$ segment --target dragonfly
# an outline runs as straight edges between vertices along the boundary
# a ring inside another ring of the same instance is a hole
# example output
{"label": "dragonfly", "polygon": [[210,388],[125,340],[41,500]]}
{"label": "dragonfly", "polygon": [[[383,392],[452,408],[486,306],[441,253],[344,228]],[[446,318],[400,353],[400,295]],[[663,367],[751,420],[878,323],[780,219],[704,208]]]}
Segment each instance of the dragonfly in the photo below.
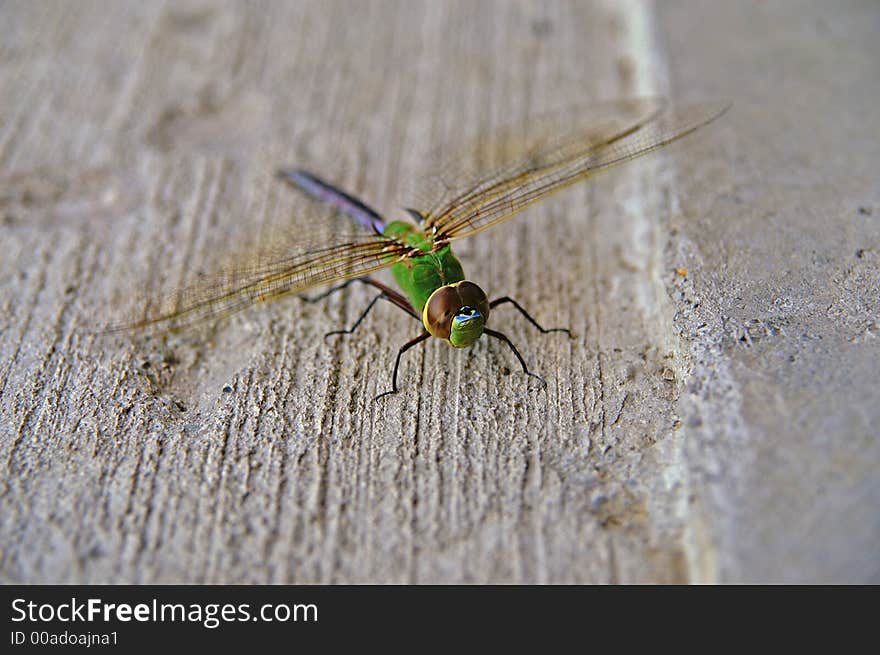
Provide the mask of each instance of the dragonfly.
{"label": "dragonfly", "polygon": [[[359,232],[337,236],[323,243],[294,245],[284,256],[260,266],[224,273],[219,284],[185,293],[175,307],[126,325],[126,329],[153,328],[176,330],[231,314],[256,304],[296,294],[313,303],[358,282],[378,291],[351,327],[324,335],[353,334],[379,300],[387,301],[420,323],[420,332],[399,347],[392,372],[390,388],[375,399],[399,393],[398,374],[404,353],[433,337],[456,349],[469,348],[484,335],[505,343],[518,360],[523,373],[546,385],[545,379],[531,371],[514,343],[502,332],[487,327],[489,318],[500,305],[511,305],[540,333],[561,332],[573,336],[568,328],[545,328],[509,295],[492,299],[474,282],[468,279],[458,258],[452,253],[452,244],[500,224],[547,197],[603,171],[642,156],[681,139],[718,118],[731,107],[728,101],[708,101],[673,107],[663,99],[638,98],[567,110],[502,132],[497,140],[503,161],[481,174],[464,176],[461,181],[444,182],[443,193],[422,209],[406,208],[409,220],[389,220],[362,200],[312,172],[297,168],[281,168],[276,177],[350,220]],[[397,289],[374,278],[372,274],[390,267]],[[319,286],[330,286],[326,292],[310,298],[303,293]]]}

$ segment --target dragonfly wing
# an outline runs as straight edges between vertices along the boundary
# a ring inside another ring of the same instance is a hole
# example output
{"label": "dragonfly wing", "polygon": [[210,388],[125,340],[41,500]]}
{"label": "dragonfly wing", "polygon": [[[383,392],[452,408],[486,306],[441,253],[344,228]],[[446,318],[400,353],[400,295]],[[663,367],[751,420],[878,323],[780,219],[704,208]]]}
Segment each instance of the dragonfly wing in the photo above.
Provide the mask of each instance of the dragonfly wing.
{"label": "dragonfly wing", "polygon": [[[488,174],[446,191],[442,203],[427,213],[426,228],[434,230],[435,242],[445,242],[470,236],[501,222],[552,193],[579,182],[596,173],[651,152],[683,137],[718,117],[729,108],[729,103],[721,101],[695,104],[670,110],[658,99],[639,99],[601,105],[600,110],[584,110],[587,120],[577,118],[573,109],[555,118],[536,121],[537,128],[524,126],[525,136],[518,141],[523,145],[515,152],[517,156]],[[555,137],[544,137],[543,131],[549,122],[562,126]],[[528,136],[533,129],[543,130],[535,139]]]}
{"label": "dragonfly wing", "polygon": [[563,142],[590,143],[612,134],[653,119],[664,109],[666,102],[663,98],[637,98],[598,103],[587,106],[575,105],[549,112],[530,114],[522,120],[489,132],[482,130],[473,135],[456,137],[455,143],[446,143],[430,152],[423,160],[429,163],[430,174],[416,179],[410,188],[405,188],[405,205],[418,207],[437,217],[451,204],[465,200],[461,195],[470,190],[477,191],[480,182],[505,179],[522,170],[538,153],[550,151]]}
{"label": "dragonfly wing", "polygon": [[150,329],[152,331],[165,332],[188,328],[206,321],[225,317],[255,304],[302,292],[313,287],[360,276],[390,266],[408,255],[413,250],[396,240],[376,235],[358,235],[331,246],[304,247],[292,256],[248,268],[230,269],[183,289],[160,305],[157,311],[148,313],[145,317],[109,327],[108,332]]}

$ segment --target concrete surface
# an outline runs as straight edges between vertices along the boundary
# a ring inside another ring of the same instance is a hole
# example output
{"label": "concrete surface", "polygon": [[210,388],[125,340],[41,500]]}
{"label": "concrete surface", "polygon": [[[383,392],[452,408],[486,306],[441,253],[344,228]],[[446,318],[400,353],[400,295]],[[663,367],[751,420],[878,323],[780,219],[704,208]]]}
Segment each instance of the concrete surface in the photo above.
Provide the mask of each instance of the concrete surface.
{"label": "concrete surface", "polygon": [[[880,578],[880,452],[877,372],[880,368],[880,111],[880,8],[874,3],[429,3],[5,3],[0,51],[0,426],[0,580],[7,582],[877,582]],[[351,323],[372,296],[356,287],[314,306],[291,297],[190,333],[160,338],[94,336],[94,326],[244,256],[251,242],[269,239],[315,219],[315,210],[271,178],[278,164],[306,164],[389,211],[406,201],[412,182],[433,172],[428,153],[468,132],[481,134],[540,110],[603,98],[654,94],[690,99],[727,96],[736,104],[725,118],[683,143],[568,191],[456,249],[470,275],[493,295],[514,295],[544,324],[572,326],[579,338],[537,334],[511,311],[493,313],[492,325],[507,332],[548,384],[546,392],[522,378],[508,352],[489,342],[459,353],[436,342],[410,354],[401,370],[404,393],[383,403],[371,399],[386,388],[397,345],[414,335],[411,319],[380,306],[354,337],[325,342],[323,332]]]}

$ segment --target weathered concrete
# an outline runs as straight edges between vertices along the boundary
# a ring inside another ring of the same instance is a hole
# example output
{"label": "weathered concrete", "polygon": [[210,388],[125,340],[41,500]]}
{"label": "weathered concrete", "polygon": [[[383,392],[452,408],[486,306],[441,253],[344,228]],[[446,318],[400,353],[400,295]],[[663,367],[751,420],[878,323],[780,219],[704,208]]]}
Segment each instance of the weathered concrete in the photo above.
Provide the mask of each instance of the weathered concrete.
{"label": "weathered concrete", "polygon": [[[12,582],[542,582],[868,581],[880,578],[877,374],[880,369],[880,206],[877,91],[879,12],[875,5],[747,5],[661,4],[658,16],[641,4],[394,3],[217,4],[23,3],[4,5],[0,68],[0,231],[4,246],[0,269],[0,580]],[[143,297],[148,301],[248,250],[247,243],[314,219],[314,210],[271,178],[278,164],[307,164],[386,209],[407,201],[410,182],[433,172],[427,152],[468,132],[480,133],[543,109],[609,97],[658,94],[692,98],[731,96],[735,110],[697,137],[557,197],[457,248],[469,274],[493,295],[515,295],[545,324],[572,326],[579,338],[537,334],[511,310],[492,315],[549,383],[546,392],[527,382],[497,343],[458,353],[437,343],[413,352],[401,369],[404,394],[377,404],[371,398],[386,388],[397,345],[414,334],[414,323],[388,306],[377,308],[355,337],[324,342],[323,332],[353,322],[371,295],[355,287],[315,306],[294,298],[250,310],[197,333],[151,340],[93,336],[89,328]]]}
{"label": "weathered concrete", "polygon": [[718,145],[696,143],[691,157],[679,159],[678,189],[681,211],[671,225],[680,229],[674,252],[687,260],[694,275],[677,296],[679,330],[693,355],[693,368],[680,404],[687,436],[686,457],[693,503],[689,514],[695,579],[860,582],[880,580],[880,366],[880,141],[880,111],[880,51],[875,36],[880,25],[880,7],[873,3],[839,5],[770,3],[755,5],[721,3],[706,15],[687,4],[668,5],[659,22],[668,50],[674,88],[733,93],[737,103],[728,123],[722,165],[712,160]]}

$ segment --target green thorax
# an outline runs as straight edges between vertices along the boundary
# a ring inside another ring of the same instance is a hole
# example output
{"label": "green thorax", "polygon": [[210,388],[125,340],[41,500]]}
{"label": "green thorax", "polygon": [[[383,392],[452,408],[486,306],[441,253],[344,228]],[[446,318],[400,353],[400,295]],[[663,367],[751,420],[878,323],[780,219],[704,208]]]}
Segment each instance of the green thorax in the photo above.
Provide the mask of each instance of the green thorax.
{"label": "green thorax", "polygon": [[426,252],[427,254],[407,258],[393,265],[391,269],[398,284],[420,315],[428,299],[435,290],[443,286],[465,280],[461,264],[452,253],[449,244],[432,253],[433,242],[429,236],[412,224],[402,221],[393,221],[386,226],[383,233],[386,237],[394,238],[410,246]]}

